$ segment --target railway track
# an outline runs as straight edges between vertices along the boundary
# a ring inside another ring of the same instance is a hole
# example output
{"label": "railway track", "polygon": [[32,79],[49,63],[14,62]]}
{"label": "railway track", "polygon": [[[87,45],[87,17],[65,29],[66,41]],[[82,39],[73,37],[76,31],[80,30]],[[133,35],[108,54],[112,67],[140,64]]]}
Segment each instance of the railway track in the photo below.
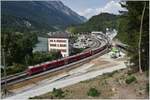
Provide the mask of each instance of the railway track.
{"label": "railway track", "polygon": [[91,47],[83,51],[88,51],[93,49],[94,48],[100,47],[101,45],[101,43],[102,41],[92,36],[91,39],[93,42],[89,47]]}
{"label": "railway track", "polygon": [[[10,76],[6,78],[7,79],[2,78],[1,83],[2,87],[4,84],[6,79],[7,83],[7,85],[11,85],[17,83],[27,80],[37,77],[43,75],[53,72],[63,69],[74,64],[76,64],[76,62],[74,62],[73,63],[59,67],[54,69],[48,70],[44,72],[31,76],[28,76],[26,72],[20,73],[13,76]],[[96,45],[93,47],[91,48],[96,48],[97,46],[97,48],[101,46],[101,42],[97,37],[95,40]],[[81,61],[87,59],[85,58],[80,61],[77,61],[77,62],[81,62]],[[87,58],[89,58],[93,56],[96,56],[94,55],[91,56]]]}

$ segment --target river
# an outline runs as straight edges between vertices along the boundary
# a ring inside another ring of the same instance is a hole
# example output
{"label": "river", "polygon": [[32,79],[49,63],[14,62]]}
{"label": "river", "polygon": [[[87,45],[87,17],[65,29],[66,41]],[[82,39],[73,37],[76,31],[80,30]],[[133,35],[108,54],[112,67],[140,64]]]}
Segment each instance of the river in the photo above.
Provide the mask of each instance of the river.
{"label": "river", "polygon": [[39,41],[35,46],[33,49],[33,52],[38,51],[46,51],[47,53],[48,49],[48,38],[40,37],[38,37],[38,41]]}

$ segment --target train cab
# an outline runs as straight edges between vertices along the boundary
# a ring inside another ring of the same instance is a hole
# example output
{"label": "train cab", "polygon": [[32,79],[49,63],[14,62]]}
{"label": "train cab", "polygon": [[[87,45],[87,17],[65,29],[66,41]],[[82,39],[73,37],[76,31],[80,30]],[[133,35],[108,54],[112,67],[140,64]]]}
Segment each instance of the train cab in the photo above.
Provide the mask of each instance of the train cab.
{"label": "train cab", "polygon": [[43,66],[39,64],[34,66],[29,66],[27,71],[28,75],[30,75],[38,73],[43,71]]}

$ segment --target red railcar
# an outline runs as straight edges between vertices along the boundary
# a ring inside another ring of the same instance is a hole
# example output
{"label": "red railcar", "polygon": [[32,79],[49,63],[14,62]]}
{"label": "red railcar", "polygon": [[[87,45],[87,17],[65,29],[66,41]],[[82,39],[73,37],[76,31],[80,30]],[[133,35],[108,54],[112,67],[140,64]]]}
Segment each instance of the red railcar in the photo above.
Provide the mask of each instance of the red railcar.
{"label": "red railcar", "polygon": [[68,63],[71,63],[77,61],[81,59],[80,56],[80,54],[79,54],[72,56],[68,57]]}
{"label": "red railcar", "polygon": [[34,66],[29,66],[28,71],[27,69],[28,75],[36,74],[39,73],[43,71],[43,65],[38,65]]}
{"label": "red railcar", "polygon": [[28,75],[36,74],[37,73],[47,70],[51,69],[62,66],[65,64],[64,60],[59,60],[57,61],[56,59],[55,61],[43,63],[41,65],[31,66],[29,67],[28,71]]}
{"label": "red railcar", "polygon": [[71,63],[77,61],[76,56],[72,56],[68,58],[68,63]]}
{"label": "red railcar", "polygon": [[44,64],[43,68],[45,68],[42,70],[46,70],[53,69],[53,68],[61,66],[65,64],[65,60],[61,59],[63,60],[57,60],[49,62],[45,64]]}
{"label": "red railcar", "polygon": [[54,68],[56,65],[57,61],[55,60],[56,61],[49,62],[46,64],[44,64],[44,70],[46,70]]}
{"label": "red railcar", "polygon": [[107,46],[108,45],[104,45],[103,47],[96,49],[92,51],[92,54],[96,54],[100,52],[106,48]]}
{"label": "red railcar", "polygon": [[65,64],[65,60],[63,59],[61,60],[60,60],[56,62],[56,66],[54,67],[59,67]]}
{"label": "red railcar", "polygon": [[103,47],[93,50],[93,54],[96,54],[103,50]]}
{"label": "red railcar", "polygon": [[82,55],[82,58],[84,58],[88,57],[92,55],[92,52],[90,51],[86,52]]}
{"label": "red railcar", "polygon": [[43,63],[39,65],[31,66],[28,68],[28,75],[30,75],[42,72],[43,71],[59,67],[64,65],[70,63],[77,61],[78,61],[85,58],[93,55],[98,53],[106,48],[106,45],[100,48],[97,48],[97,49],[86,52],[85,52],[72,56],[60,59],[61,60],[56,60],[49,62]]}

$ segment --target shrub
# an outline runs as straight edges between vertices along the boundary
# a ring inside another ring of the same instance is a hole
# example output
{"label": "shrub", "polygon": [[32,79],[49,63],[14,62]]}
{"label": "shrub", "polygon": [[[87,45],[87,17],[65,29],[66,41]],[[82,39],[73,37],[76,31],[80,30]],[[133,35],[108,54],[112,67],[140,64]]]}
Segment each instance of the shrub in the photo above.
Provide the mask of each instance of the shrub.
{"label": "shrub", "polygon": [[129,84],[135,81],[136,81],[136,77],[134,76],[128,76],[126,79],[126,83]]}
{"label": "shrub", "polygon": [[52,93],[54,97],[63,98],[64,96],[64,91],[63,93],[62,89],[58,89],[54,88],[52,92]]}
{"label": "shrub", "polygon": [[90,89],[87,94],[89,96],[95,97],[100,95],[100,93],[98,92],[99,91],[94,88],[90,88]]}
{"label": "shrub", "polygon": [[[7,75],[11,75],[24,71],[26,68],[27,67],[21,64],[12,63],[14,64],[12,66],[8,66],[6,67],[6,71]],[[4,70],[5,69],[1,68],[1,75],[3,78],[4,74]]]}

